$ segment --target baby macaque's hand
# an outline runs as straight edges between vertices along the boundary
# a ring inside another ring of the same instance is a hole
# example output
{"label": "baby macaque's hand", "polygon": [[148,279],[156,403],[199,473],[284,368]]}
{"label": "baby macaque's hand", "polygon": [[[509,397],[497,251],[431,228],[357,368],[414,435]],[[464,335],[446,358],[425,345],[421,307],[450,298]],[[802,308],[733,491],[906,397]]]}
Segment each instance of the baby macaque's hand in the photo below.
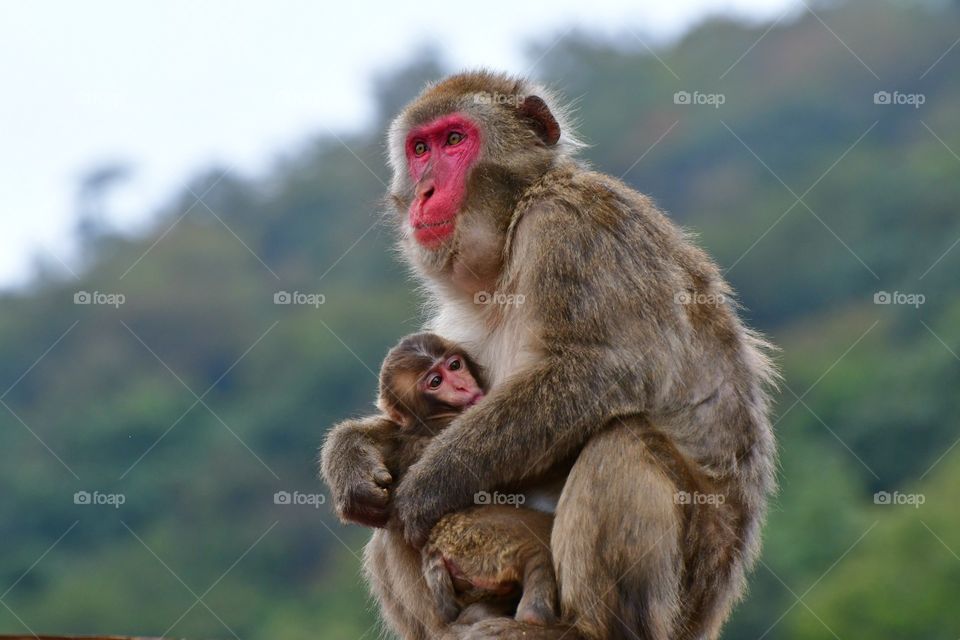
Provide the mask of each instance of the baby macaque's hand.
{"label": "baby macaque's hand", "polygon": [[343,520],[367,526],[380,528],[386,526],[391,514],[391,485],[393,478],[384,465],[380,464],[369,471],[361,471],[357,473],[341,495],[337,499],[336,508],[338,515]]}
{"label": "baby macaque's hand", "polygon": [[367,418],[346,421],[334,427],[329,434],[321,450],[320,461],[321,473],[331,491],[332,503],[338,517],[344,522],[350,522],[373,527],[384,527],[389,519],[391,510],[391,493],[388,489],[394,480],[386,465],[385,450],[388,434],[395,428],[395,424],[379,415]]}

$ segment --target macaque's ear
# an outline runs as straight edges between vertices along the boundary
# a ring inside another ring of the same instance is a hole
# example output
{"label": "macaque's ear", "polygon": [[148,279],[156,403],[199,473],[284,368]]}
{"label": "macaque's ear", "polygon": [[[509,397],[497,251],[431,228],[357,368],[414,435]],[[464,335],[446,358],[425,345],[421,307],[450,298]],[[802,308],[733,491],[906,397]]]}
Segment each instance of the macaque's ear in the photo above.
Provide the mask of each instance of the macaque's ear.
{"label": "macaque's ear", "polygon": [[530,120],[535,131],[547,146],[553,146],[558,142],[561,133],[559,124],[542,98],[532,95],[525,97],[518,107],[521,114]]}
{"label": "macaque's ear", "polygon": [[396,409],[395,404],[386,401],[382,395],[377,398],[376,405],[379,410],[391,421],[397,424],[397,426],[402,427],[405,425],[406,420],[402,413]]}
{"label": "macaque's ear", "polygon": [[391,406],[387,411],[388,416],[390,420],[396,423],[399,427],[404,428],[409,426],[411,421],[406,415]]}

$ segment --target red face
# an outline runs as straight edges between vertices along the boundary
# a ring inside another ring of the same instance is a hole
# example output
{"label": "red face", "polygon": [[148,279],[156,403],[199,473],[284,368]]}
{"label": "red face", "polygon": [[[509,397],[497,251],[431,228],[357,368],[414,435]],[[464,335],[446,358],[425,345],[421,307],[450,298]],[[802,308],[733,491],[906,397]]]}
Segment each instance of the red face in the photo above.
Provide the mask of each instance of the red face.
{"label": "red face", "polygon": [[463,357],[459,355],[453,355],[435,365],[421,380],[421,388],[423,392],[453,407],[462,408],[471,406],[483,398],[484,393],[470,372]]}
{"label": "red face", "polygon": [[408,135],[405,148],[410,175],[415,185],[414,198],[409,210],[409,221],[417,243],[428,248],[434,248],[440,245],[453,233],[456,223],[456,217],[464,199],[469,171],[480,150],[479,128],[468,118],[461,114],[451,114],[414,129]]}

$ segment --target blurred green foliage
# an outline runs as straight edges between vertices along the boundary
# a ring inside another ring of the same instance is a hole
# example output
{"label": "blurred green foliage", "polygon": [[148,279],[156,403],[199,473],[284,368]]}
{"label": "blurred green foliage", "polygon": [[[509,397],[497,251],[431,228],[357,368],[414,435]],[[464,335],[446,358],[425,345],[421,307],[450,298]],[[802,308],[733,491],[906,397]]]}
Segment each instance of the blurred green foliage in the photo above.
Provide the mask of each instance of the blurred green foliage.
{"label": "blurred green foliage", "polygon": [[[386,118],[426,80],[444,72],[429,52],[378,78],[379,120],[363,135],[315,139],[257,178],[214,167],[166,204],[149,233],[132,238],[86,227],[87,262],[77,282],[41,270],[30,290],[0,297],[0,440],[3,499],[0,503],[0,630],[8,632],[163,634],[196,638],[373,638],[377,621],[359,576],[359,554],[368,532],[336,524],[327,507],[275,504],[274,492],[322,493],[314,471],[315,450],[329,424],[370,409],[380,357],[399,336],[418,327],[421,299],[391,250],[391,233],[380,214],[385,177],[382,133]],[[776,430],[781,444],[781,489],[772,506],[763,557],[725,638],[957,637],[960,617],[955,604],[960,575],[960,515],[953,492],[960,481],[957,423],[960,339],[959,250],[949,251],[960,235],[960,73],[960,48],[951,50],[960,28],[956,6],[855,1],[803,12],[771,28],[712,19],[654,57],[632,37],[609,43],[578,33],[530,50],[538,75],[576,100],[589,162],[650,194],[682,224],[696,230],[740,293],[747,318],[781,345],[786,382],[778,398]],[[124,294],[120,307],[73,304],[77,291]],[[721,107],[674,104],[677,91],[724,94]],[[922,293],[921,306],[873,304],[876,291]],[[124,494],[123,506],[73,504],[77,491]],[[924,94],[923,106],[874,104],[876,91]],[[875,505],[876,491],[923,494],[923,505]],[[273,304],[280,291],[324,294],[320,306]]]}

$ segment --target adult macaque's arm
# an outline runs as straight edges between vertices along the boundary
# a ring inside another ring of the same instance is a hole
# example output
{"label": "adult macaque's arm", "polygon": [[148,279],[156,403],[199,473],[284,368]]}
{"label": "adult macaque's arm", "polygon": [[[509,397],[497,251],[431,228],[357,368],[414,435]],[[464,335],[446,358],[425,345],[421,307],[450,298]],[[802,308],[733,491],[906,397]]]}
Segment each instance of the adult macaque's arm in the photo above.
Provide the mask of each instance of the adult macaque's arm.
{"label": "adult macaque's arm", "polygon": [[410,468],[394,493],[394,508],[408,540],[416,546],[422,544],[433,525],[445,514],[474,504],[476,493],[507,485],[520,485],[551,469],[574,453],[617,412],[610,409],[621,405],[620,391],[596,388],[595,383],[605,380],[616,386],[616,371],[598,365],[599,358],[568,357],[564,359],[547,359],[523,375],[516,376],[458,419],[430,443],[419,461]]}

